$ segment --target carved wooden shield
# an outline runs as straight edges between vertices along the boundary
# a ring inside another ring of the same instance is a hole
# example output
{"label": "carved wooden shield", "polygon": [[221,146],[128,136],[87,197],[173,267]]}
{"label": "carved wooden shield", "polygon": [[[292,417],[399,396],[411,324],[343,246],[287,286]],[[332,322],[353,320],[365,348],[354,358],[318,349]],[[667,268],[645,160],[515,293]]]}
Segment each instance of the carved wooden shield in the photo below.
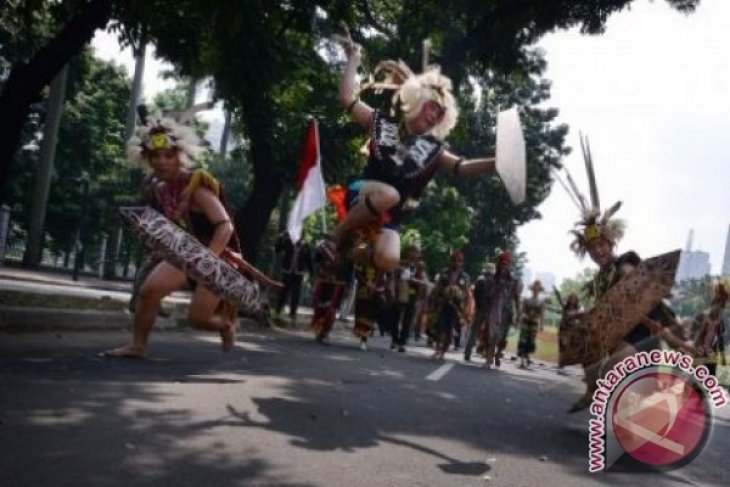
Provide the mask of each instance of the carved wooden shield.
{"label": "carved wooden shield", "polygon": [[253,312],[259,310],[261,306],[260,302],[259,287],[245,277],[232,266],[217,256],[195,238],[150,207],[124,207],[119,209],[123,220],[148,249],[162,255],[166,261],[180,269],[193,279],[234,305]]}
{"label": "carved wooden shield", "polygon": [[673,285],[681,251],[678,250],[651,258],[642,261],[635,270],[612,286],[606,294],[597,301],[581,320],[574,320],[567,326],[561,327],[559,338],[559,365],[584,364],[591,364],[600,360],[604,354],[611,350],[646,316],[657,306],[662,299],[668,296]]}

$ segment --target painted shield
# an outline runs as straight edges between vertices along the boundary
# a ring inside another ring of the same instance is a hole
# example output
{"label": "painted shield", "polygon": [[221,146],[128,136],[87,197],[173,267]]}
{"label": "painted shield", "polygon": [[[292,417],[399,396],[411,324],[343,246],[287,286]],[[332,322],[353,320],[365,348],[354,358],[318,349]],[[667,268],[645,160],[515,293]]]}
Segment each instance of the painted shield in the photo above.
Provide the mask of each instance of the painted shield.
{"label": "painted shield", "polygon": [[602,296],[580,321],[573,321],[570,326],[561,327],[559,338],[559,365],[584,364],[591,364],[598,361],[611,350],[645,317],[657,306],[662,299],[668,296],[673,285],[681,251],[677,250],[672,252],[643,260],[634,271],[620,280]]}
{"label": "painted shield", "polygon": [[496,161],[496,169],[505,186],[511,200],[515,206],[525,201],[526,181],[526,153],[525,142],[517,108],[513,108],[498,113],[497,122]]}
{"label": "painted shield", "polygon": [[248,279],[232,266],[217,256],[195,238],[150,207],[124,207],[119,209],[123,220],[149,250],[162,255],[164,259],[184,272],[190,277],[234,305],[249,311],[258,311],[261,306],[258,285]]}

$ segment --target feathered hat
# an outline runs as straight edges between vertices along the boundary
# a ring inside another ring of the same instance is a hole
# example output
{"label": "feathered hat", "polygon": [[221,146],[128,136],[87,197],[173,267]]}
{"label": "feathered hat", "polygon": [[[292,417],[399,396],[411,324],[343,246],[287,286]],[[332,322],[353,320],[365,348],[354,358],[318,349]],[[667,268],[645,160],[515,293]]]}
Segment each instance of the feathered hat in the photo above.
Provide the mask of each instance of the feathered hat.
{"label": "feathered hat", "polygon": [[[163,115],[159,112],[147,114],[145,109],[140,109],[141,124],[135,130],[135,134],[129,141],[127,145],[127,152],[128,160],[131,164],[143,166],[152,152],[156,150],[177,149],[182,165],[187,168],[197,167],[196,161],[208,150],[204,142],[195,132],[194,128],[179,122],[173,117]],[[180,120],[185,120],[188,110],[181,115]]]}
{"label": "feathered hat", "polygon": [[555,177],[568,194],[580,212],[581,218],[575,225],[575,229],[571,231],[575,238],[570,247],[578,256],[583,257],[587,251],[587,243],[602,238],[614,245],[624,236],[626,224],[622,219],[613,217],[622,204],[619,200],[605,211],[601,210],[593,163],[587,137],[580,134],[580,142],[588,179],[590,194],[590,205],[586,198],[579,190],[575,182],[566,168],[562,166],[567,179],[567,184],[563,181],[558,173],[554,172]]}
{"label": "feathered hat", "polygon": [[458,108],[452,92],[452,83],[450,79],[442,74],[439,65],[429,65],[428,61],[430,44],[428,39],[423,42],[423,60],[422,73],[418,74],[414,73],[403,60],[396,61],[390,60],[381,61],[370,75],[368,80],[361,87],[360,92],[371,91],[378,93],[385,91],[393,91],[390,102],[391,115],[396,116],[398,111],[402,112],[407,119],[415,118],[419,114],[423,104],[428,101],[434,101],[445,110],[441,119],[428,133],[440,140],[444,140],[455,126],[458,118]]}

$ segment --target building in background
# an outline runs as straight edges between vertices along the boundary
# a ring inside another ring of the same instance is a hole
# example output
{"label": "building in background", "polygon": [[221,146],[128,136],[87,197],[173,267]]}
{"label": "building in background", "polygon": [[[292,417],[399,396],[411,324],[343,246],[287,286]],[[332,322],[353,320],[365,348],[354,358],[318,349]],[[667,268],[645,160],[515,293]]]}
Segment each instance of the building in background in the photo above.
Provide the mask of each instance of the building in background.
{"label": "building in background", "polygon": [[710,257],[709,253],[700,250],[694,251],[692,249],[694,234],[694,230],[690,229],[685,250],[681,252],[680,260],[675,279],[678,283],[686,280],[699,279],[711,274]]}
{"label": "building in background", "polygon": [[730,276],[730,225],[728,225],[728,233],[726,238],[724,254],[723,262],[722,267],[720,274],[723,276]]}

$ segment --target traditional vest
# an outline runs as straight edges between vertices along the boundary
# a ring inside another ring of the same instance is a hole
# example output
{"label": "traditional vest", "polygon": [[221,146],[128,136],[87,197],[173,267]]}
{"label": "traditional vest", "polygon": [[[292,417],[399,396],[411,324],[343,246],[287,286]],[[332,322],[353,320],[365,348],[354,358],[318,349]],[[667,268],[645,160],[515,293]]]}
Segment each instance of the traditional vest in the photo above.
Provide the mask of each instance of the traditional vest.
{"label": "traditional vest", "polygon": [[376,111],[374,115],[371,134],[370,157],[363,174],[363,179],[382,181],[395,187],[401,195],[401,202],[410,197],[418,197],[420,192],[435,174],[437,158],[442,151],[445,143],[429,135],[411,135],[402,130],[399,120]]}

